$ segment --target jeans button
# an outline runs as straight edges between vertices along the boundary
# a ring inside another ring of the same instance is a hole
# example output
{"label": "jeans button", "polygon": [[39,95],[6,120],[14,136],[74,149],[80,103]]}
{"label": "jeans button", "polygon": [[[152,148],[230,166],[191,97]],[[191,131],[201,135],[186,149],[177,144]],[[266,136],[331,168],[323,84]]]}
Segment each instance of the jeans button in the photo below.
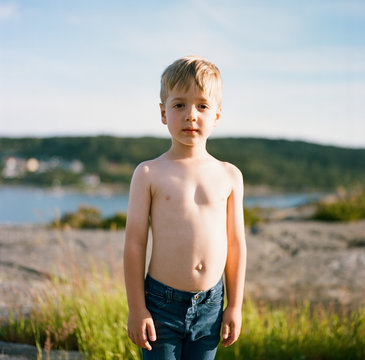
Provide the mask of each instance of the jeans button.
{"label": "jeans button", "polygon": [[199,294],[196,294],[193,299],[196,300],[199,298]]}

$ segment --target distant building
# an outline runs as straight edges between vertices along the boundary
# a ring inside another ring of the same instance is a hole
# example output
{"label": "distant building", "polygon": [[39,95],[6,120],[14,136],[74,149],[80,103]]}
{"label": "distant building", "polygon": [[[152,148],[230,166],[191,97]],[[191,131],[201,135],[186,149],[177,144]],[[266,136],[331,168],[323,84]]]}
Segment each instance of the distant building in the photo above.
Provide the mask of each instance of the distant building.
{"label": "distant building", "polygon": [[[75,173],[76,174],[80,174],[84,171],[84,167],[83,163],[79,159],[75,159],[71,161],[66,161],[58,157],[53,157],[46,159],[40,160],[33,158],[26,159],[15,156],[9,156],[4,159],[4,167],[2,171],[2,177],[5,179],[16,178],[20,178],[24,176],[26,172],[35,173],[45,173],[53,170],[58,168]],[[97,184],[100,179],[93,178],[87,179],[90,184]]]}
{"label": "distant building", "polygon": [[79,174],[83,172],[84,168],[84,167],[83,163],[79,160],[73,160],[70,165],[70,170],[74,173]]}
{"label": "distant building", "polygon": [[100,185],[101,181],[99,176],[95,174],[87,174],[83,176],[82,179],[83,184],[88,187],[97,187]]}
{"label": "distant building", "polygon": [[24,159],[15,157],[16,156],[10,156],[5,159],[4,163],[4,167],[2,173],[3,178],[13,178],[22,177],[26,171],[26,162]]}
{"label": "distant building", "polygon": [[34,158],[31,158],[26,161],[26,170],[29,172],[37,172],[39,168],[39,162],[38,160]]}

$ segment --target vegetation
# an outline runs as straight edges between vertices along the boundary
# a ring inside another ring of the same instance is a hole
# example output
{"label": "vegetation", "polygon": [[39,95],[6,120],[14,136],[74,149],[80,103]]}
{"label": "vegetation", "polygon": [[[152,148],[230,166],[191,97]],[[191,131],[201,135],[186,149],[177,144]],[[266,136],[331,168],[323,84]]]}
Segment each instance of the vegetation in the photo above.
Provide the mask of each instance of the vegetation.
{"label": "vegetation", "polygon": [[61,219],[51,222],[50,226],[52,227],[63,228],[68,227],[82,229],[92,229],[99,228],[115,230],[124,229],[126,225],[126,213],[117,213],[111,217],[103,218],[101,212],[98,208],[81,205],[76,212],[68,212],[62,215]]}
{"label": "vegetation", "polygon": [[[333,190],[340,186],[350,187],[359,184],[365,183],[365,168],[364,163],[365,149],[351,149],[319,145],[298,141],[276,140],[253,138],[219,138],[208,140],[208,150],[218,158],[235,164],[243,172],[246,184],[257,185],[263,184],[286,190],[305,190],[318,189]],[[69,161],[76,159],[80,160],[84,166],[83,173],[68,175],[58,169],[59,174],[54,173],[56,170],[39,174],[27,174],[22,178],[3,179],[2,182],[43,184],[52,186],[52,180],[57,175],[59,183],[64,184],[77,183],[84,173],[97,173],[103,183],[116,183],[129,184],[132,173],[137,164],[144,160],[154,158],[169,148],[171,141],[167,139],[146,137],[142,138],[122,138],[107,136],[93,137],[12,138],[0,138],[0,152],[3,159],[10,155],[28,158],[42,159],[56,157]]]}
{"label": "vegetation", "polygon": [[340,198],[333,202],[320,202],[317,207],[316,211],[314,215],[314,219],[328,221],[354,221],[362,219],[365,219],[365,192],[354,194],[344,197],[346,198]]}
{"label": "vegetation", "polygon": [[[66,270],[60,271],[60,278],[54,278],[47,289],[34,294],[35,305],[28,316],[10,316],[10,320],[2,320],[0,324],[0,340],[36,344],[40,350],[41,346],[47,351],[55,349],[77,350],[84,353],[87,359],[107,360],[122,359],[140,359],[140,350],[129,341],[127,334],[127,308],[121,268],[114,268],[110,271],[94,265],[91,273],[83,273],[73,264],[67,264]],[[298,305],[275,307],[247,300],[244,305],[242,334],[236,344],[228,348],[218,347],[217,359],[277,360],[296,359],[318,360],[337,359],[363,359],[365,355],[365,308],[349,311],[345,309],[339,313],[332,308],[319,305],[311,307],[309,303]]]}
{"label": "vegetation", "polygon": [[[52,227],[63,228],[68,227],[80,229],[91,229],[100,228],[114,230],[125,229],[127,214],[119,212],[112,216],[103,219],[101,212],[98,208],[81,205],[76,212],[67,212],[58,220],[52,221],[50,225]],[[245,209],[244,216],[246,226],[254,226],[260,221],[259,208],[253,208],[251,209]]]}
{"label": "vegetation", "polygon": [[256,208],[245,208],[244,211],[244,218],[245,226],[254,226],[260,221],[259,208],[255,207]]}

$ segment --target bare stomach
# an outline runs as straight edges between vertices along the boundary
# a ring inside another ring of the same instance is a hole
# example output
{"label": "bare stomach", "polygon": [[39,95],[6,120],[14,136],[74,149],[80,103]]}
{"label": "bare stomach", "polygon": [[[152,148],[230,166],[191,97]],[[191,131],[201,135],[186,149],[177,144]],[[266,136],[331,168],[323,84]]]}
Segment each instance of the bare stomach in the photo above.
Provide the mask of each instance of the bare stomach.
{"label": "bare stomach", "polygon": [[171,238],[161,238],[154,236],[151,259],[148,270],[149,274],[155,279],[167,285],[180,290],[189,291],[202,291],[207,290],[214,286],[223,275],[227,253],[227,241],[224,232],[220,236],[214,235],[195,238],[184,238],[176,235]]}

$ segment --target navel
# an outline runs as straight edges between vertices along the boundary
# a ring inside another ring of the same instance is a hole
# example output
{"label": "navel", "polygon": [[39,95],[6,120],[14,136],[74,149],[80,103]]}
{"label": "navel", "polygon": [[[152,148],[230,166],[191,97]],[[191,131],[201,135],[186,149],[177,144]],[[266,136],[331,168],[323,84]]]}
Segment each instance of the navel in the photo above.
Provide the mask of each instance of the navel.
{"label": "navel", "polygon": [[201,263],[199,263],[195,266],[195,270],[200,271],[204,270],[203,269],[203,264]]}

